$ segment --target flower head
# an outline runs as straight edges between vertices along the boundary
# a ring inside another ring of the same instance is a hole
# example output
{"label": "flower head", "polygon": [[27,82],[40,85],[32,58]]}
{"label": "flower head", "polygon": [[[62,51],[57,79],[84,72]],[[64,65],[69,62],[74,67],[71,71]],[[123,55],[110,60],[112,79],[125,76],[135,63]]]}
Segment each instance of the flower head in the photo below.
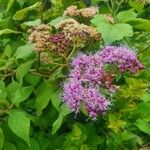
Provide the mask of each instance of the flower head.
{"label": "flower head", "polygon": [[89,7],[81,9],[79,11],[82,17],[88,18],[92,17],[98,13],[98,8],[96,7],[91,6],[93,7]]}
{"label": "flower head", "polygon": [[37,52],[45,51],[45,48],[47,39],[50,35],[52,29],[51,28],[49,25],[41,24],[43,25],[39,25],[34,27],[28,30],[30,31],[27,31],[31,34],[29,36],[29,41],[30,43],[34,43],[35,45],[35,49],[33,49]]}
{"label": "flower head", "polygon": [[77,7],[78,6],[72,5],[70,6],[65,10],[64,15],[66,15],[72,17],[78,16],[79,14]]}
{"label": "flower head", "polygon": [[119,70],[122,72],[126,72],[135,73],[141,69],[143,69],[143,65],[141,64],[137,58],[137,56],[135,52],[128,49],[128,48],[120,46],[119,47],[113,46],[106,46],[99,54],[104,64],[105,63],[114,64],[118,65]]}

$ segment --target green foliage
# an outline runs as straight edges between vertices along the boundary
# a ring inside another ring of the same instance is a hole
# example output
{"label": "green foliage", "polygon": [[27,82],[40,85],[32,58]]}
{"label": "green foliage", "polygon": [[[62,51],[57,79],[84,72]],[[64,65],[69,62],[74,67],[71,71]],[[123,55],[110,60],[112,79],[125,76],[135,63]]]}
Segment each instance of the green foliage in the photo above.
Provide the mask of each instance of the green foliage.
{"label": "green foliage", "polygon": [[29,145],[30,145],[29,137],[30,121],[30,120],[25,113],[19,110],[13,109],[15,110],[12,110],[9,114],[8,122],[9,126],[14,133],[21,138]]}
{"label": "green foliage", "polygon": [[0,127],[0,150],[2,150],[3,149],[4,137],[2,129]]}
{"label": "green foliage", "polygon": [[[146,148],[150,143],[149,139],[150,133],[150,71],[150,35],[149,4],[143,1],[137,0],[122,1],[120,0],[94,0],[90,1],[68,0],[6,0],[0,0],[0,150],[102,150],[134,150]],[[62,89],[62,84],[67,77],[70,67],[70,62],[77,52],[77,51],[67,59],[65,55],[49,54],[51,63],[47,64],[43,62],[41,53],[34,53],[35,45],[29,43],[27,38],[28,34],[27,30],[42,23],[49,24],[54,28],[51,34],[55,34],[56,30],[55,27],[59,22],[72,17],[67,17],[63,15],[64,10],[69,6],[76,5],[80,8],[84,8],[89,4],[99,7],[99,13],[92,18],[76,18],[80,21],[85,23],[90,26],[95,26],[101,35],[101,41],[97,43],[92,42],[88,48],[83,44],[77,49],[92,53],[107,44],[124,45],[132,49],[135,49],[140,60],[144,64],[145,68],[136,75],[122,74],[117,74],[116,84],[119,86],[116,94],[108,95],[108,99],[112,100],[112,105],[107,113],[99,116],[95,122],[87,118],[87,113],[83,107],[81,113],[75,114],[61,101]],[[104,14],[110,14],[110,19],[106,18]]]}
{"label": "green foliage", "polygon": [[[105,43],[111,43],[115,41],[121,40],[125,37],[129,37],[133,35],[132,25],[131,27],[129,24],[121,23],[111,24],[106,21],[105,17],[101,15],[98,15],[92,20],[90,21],[96,26],[97,26],[98,31],[101,33]],[[120,18],[118,19],[121,19],[121,16],[119,15]]]}
{"label": "green foliage", "polygon": [[17,11],[13,17],[14,20],[23,20],[26,14],[30,11],[35,10],[40,10],[37,8],[39,8],[41,4],[42,3],[38,2],[33,5],[25,8],[21,10]]}

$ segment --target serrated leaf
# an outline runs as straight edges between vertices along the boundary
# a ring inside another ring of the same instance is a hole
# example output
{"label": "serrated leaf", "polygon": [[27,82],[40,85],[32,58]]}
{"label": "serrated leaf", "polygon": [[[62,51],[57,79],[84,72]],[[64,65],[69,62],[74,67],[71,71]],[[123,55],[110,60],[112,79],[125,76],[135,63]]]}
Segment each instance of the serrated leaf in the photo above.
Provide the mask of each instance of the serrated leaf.
{"label": "serrated leaf", "polygon": [[37,114],[39,117],[42,113],[42,110],[48,105],[50,98],[52,94],[51,91],[52,89],[50,88],[52,88],[50,84],[49,86],[49,84],[45,82],[41,84],[38,89],[37,93],[36,104]]}
{"label": "serrated leaf", "polygon": [[42,3],[38,2],[33,5],[25,8],[21,10],[17,11],[13,17],[14,20],[23,20],[26,14],[30,11],[34,10],[38,10],[39,12],[39,8],[41,4]]}
{"label": "serrated leaf", "polygon": [[19,66],[16,71],[16,77],[19,82],[22,83],[22,80],[24,76],[28,73],[33,63],[33,61],[31,60],[29,61],[24,63]]}
{"label": "serrated leaf", "polygon": [[136,19],[137,15],[133,10],[130,10],[126,11],[122,11],[117,14],[117,19],[118,17],[119,22],[124,22],[122,23],[126,22]]}
{"label": "serrated leaf", "polygon": [[138,119],[138,121],[137,119],[135,124],[141,131],[150,135],[150,128],[149,123],[141,119]]}
{"label": "serrated leaf", "polygon": [[3,148],[4,138],[3,131],[0,127],[0,150],[4,149]]}
{"label": "serrated leaf", "polygon": [[30,120],[25,113],[19,110],[13,109],[15,110],[12,110],[9,114],[8,120],[8,124],[10,128],[16,135],[22,139],[29,145],[30,145],[29,134],[30,124]]}
{"label": "serrated leaf", "polygon": [[15,145],[9,142],[5,141],[4,144],[4,150],[17,150],[15,146],[13,146]]}
{"label": "serrated leaf", "polygon": [[23,59],[27,57],[31,54],[32,54],[34,47],[34,45],[32,44],[26,44],[26,45],[18,47],[18,48],[15,54],[14,55],[17,59],[21,59],[19,58]]}
{"label": "serrated leaf", "polygon": [[18,34],[22,32],[20,32],[9,29],[5,28],[7,29],[0,30],[0,35],[11,34]]}
{"label": "serrated leaf", "polygon": [[18,107],[20,103],[21,102],[25,100],[29,97],[32,92],[33,88],[32,86],[27,86],[29,87],[23,87],[17,90],[14,95],[13,99],[11,100],[13,104],[14,104]]}
{"label": "serrated leaf", "polygon": [[112,42],[121,40],[125,37],[129,37],[133,35],[133,31],[132,26],[131,26],[128,24],[123,23],[111,24],[106,21],[104,17],[105,16],[100,15],[96,15],[94,19],[91,20],[92,23],[96,26],[97,26],[97,30],[102,34],[102,37],[105,43],[112,43]]}

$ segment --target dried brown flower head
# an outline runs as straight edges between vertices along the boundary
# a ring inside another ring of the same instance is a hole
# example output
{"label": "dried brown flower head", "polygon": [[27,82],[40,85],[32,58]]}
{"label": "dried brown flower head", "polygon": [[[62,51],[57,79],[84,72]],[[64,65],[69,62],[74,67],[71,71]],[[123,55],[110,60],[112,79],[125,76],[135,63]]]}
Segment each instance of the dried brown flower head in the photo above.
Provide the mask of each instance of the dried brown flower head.
{"label": "dried brown flower head", "polygon": [[98,13],[98,8],[96,7],[91,6],[93,7],[84,8],[79,10],[80,13],[82,17],[88,18],[92,17]]}
{"label": "dried brown flower head", "polygon": [[85,18],[89,18],[94,16],[95,15],[99,12],[97,7],[92,6],[90,7],[79,9],[77,9],[77,6],[73,5],[72,5],[66,9],[64,13],[64,15],[72,17],[81,16]]}
{"label": "dried brown flower head", "polygon": [[36,52],[40,52],[45,50],[45,45],[46,41],[49,36],[51,32],[51,27],[49,25],[41,24],[43,25],[39,25],[34,27],[30,29],[29,29],[28,33],[29,31],[29,36],[28,38],[30,43],[34,43],[35,45],[35,49],[34,49]]}
{"label": "dried brown flower head", "polygon": [[78,16],[79,14],[77,7],[78,6],[73,5],[69,6],[64,12],[64,15],[72,17]]}

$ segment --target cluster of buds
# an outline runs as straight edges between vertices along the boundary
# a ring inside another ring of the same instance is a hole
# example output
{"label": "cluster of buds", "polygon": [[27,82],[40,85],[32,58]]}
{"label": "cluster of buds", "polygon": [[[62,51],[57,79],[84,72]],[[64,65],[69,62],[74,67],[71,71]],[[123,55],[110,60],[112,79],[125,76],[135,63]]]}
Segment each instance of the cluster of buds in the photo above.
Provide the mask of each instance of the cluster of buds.
{"label": "cluster of buds", "polygon": [[50,36],[48,40],[48,42],[47,49],[53,52],[54,53],[60,53],[58,54],[62,53],[65,53],[68,47],[69,47],[70,41],[64,34],[65,33],[57,33],[55,34]]}
{"label": "cluster of buds", "polygon": [[33,49],[37,52],[45,51],[45,47],[47,40],[48,37],[50,36],[52,28],[48,25],[42,24],[43,25],[39,25],[32,28],[28,31],[30,35],[29,36],[29,41],[30,43],[34,43],[35,45],[35,49]]}
{"label": "cluster of buds", "polygon": [[111,93],[116,91],[118,87],[114,83],[115,75],[110,73],[110,72],[106,71],[105,66],[107,64],[116,64],[121,71],[126,72],[136,73],[139,70],[143,68],[143,66],[139,61],[137,58],[136,53],[132,51],[127,48],[123,47],[110,46],[106,46],[103,50],[92,55],[79,54],[72,62],[71,67],[72,65],[72,69],[69,75],[69,77],[68,82],[64,84],[64,91],[62,97],[63,100],[68,106],[71,110],[77,113],[79,112],[81,106],[84,106],[90,117],[95,121],[99,113],[105,113],[111,104],[111,102],[106,99],[100,92],[100,88],[102,87],[109,91]]}
{"label": "cluster of buds", "polygon": [[91,7],[79,9],[76,7],[78,6],[72,5],[66,9],[64,13],[64,15],[71,16],[69,17],[74,17],[81,16],[85,18],[90,18],[97,14],[98,12],[98,8],[96,7],[91,6]]}

